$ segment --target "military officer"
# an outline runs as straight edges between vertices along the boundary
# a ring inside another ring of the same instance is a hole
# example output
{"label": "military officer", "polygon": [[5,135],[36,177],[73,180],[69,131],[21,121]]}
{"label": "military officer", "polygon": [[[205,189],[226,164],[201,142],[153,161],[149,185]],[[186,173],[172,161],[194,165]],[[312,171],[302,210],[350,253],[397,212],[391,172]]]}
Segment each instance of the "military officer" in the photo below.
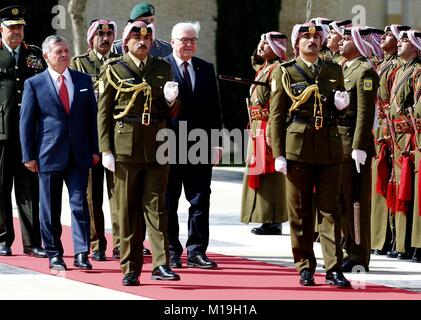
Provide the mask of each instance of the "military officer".
{"label": "military officer", "polygon": [[373,159],[372,166],[371,216],[371,248],[374,255],[384,255],[389,252],[389,256],[397,256],[397,252],[393,250],[395,239],[394,214],[389,209],[386,204],[387,188],[390,177],[392,164],[391,162],[392,142],[390,136],[390,132],[387,121],[389,109],[391,86],[397,70],[400,66],[400,61],[397,56],[397,41],[400,31],[409,29],[411,27],[395,24],[385,27],[380,44],[384,57],[376,67],[377,72],[380,78],[379,83],[378,98],[376,108],[376,118],[373,132],[375,140],[376,155]]}
{"label": "military officer", "polygon": [[[263,60],[262,64],[255,64],[256,73],[255,80],[267,83],[267,86],[257,85],[252,85],[250,89],[250,99],[249,112],[251,119],[247,172],[244,176],[241,211],[241,222],[245,223],[256,222],[263,223],[260,227],[253,228],[251,232],[257,235],[277,235],[282,234],[282,223],[288,220],[285,196],[285,178],[280,172],[275,172],[271,147],[268,119],[270,110],[270,84],[274,70],[282,62],[287,60],[286,56],[287,36],[278,32],[269,32],[262,35],[255,53]],[[256,60],[252,56],[252,62]]]}
{"label": "military officer", "polygon": [[26,169],[22,162],[21,148],[19,137],[19,116],[24,80],[44,70],[46,66],[40,48],[24,43],[25,8],[21,6],[13,6],[0,9],[0,30],[1,34],[0,45],[0,171],[0,255],[6,256],[12,254],[11,247],[15,237],[13,222],[12,204],[11,197],[13,184],[20,221],[24,254],[43,258],[47,257],[45,250],[41,246],[41,242],[39,218],[39,194],[37,174]]}
{"label": "military officer", "polygon": [[271,111],[269,115],[273,154],[275,161],[275,170],[287,176],[286,194],[291,234],[292,252],[296,268],[300,273],[300,285],[311,286],[315,284],[313,275],[316,267],[316,261],[313,249],[314,226],[312,196],[315,188],[316,203],[321,215],[319,223],[320,241],[322,248],[326,272],[326,283],[341,287],[349,287],[350,283],[344,276],[341,270],[342,256],[340,245],[340,226],[339,199],[340,181],[342,170],[343,149],[336,124],[337,108],[345,105],[343,77],[342,71],[339,65],[321,60],[318,55],[324,39],[321,26],[307,23],[294,26],[291,39],[296,58],[281,65],[279,69],[275,70],[271,84]]}
{"label": "military officer", "polygon": [[[342,216],[345,220],[343,226],[345,257],[341,268],[345,272],[351,272],[354,266],[361,265],[368,271],[370,256],[370,205],[371,161],[375,153],[372,131],[379,78],[371,63],[372,53],[368,44],[370,37],[371,30],[367,28],[351,27],[343,30],[343,37],[339,44],[339,52],[346,60],[344,67],[344,81],[345,87],[350,96],[350,103],[339,117],[338,128],[343,142],[344,154],[343,172],[341,190],[341,208]],[[358,210],[354,211],[355,206],[359,206]]]}
{"label": "military officer", "polygon": [[392,171],[394,186],[396,190],[394,207],[391,210],[395,213],[396,243],[397,259],[411,259],[411,245],[412,215],[414,199],[413,198],[411,185],[414,178],[413,165],[413,154],[415,147],[413,140],[413,136],[414,132],[411,128],[410,117],[410,112],[414,104],[414,83],[417,82],[415,78],[421,65],[419,53],[421,33],[414,30],[408,30],[399,32],[398,47],[398,56],[402,61],[402,65],[397,72],[393,83],[390,95],[390,118],[393,123],[393,128],[392,137],[394,144],[394,158]]}
{"label": "military officer", "polygon": [[342,20],[340,21],[334,21],[329,24],[329,30],[330,28],[329,34],[327,40],[327,47],[329,48],[330,52],[326,55],[326,59],[328,59],[341,65],[344,63],[344,59],[339,53],[339,43],[342,39],[342,35],[343,29],[347,28],[352,27],[352,20]]}
{"label": "military officer", "polygon": [[[145,22],[152,30],[152,45],[150,49],[150,55],[160,57],[165,57],[172,53],[172,46],[167,42],[161,39],[156,39],[156,23],[155,14],[156,12],[154,6],[147,2],[139,3],[132,8],[130,15],[130,20],[139,20]],[[122,40],[118,40],[114,42],[112,51],[118,54],[123,54],[122,44]]]}
{"label": "military officer", "polygon": [[[113,173],[103,167],[100,161],[89,170],[89,174],[87,192],[87,196],[90,218],[90,240],[93,260],[100,261],[106,260],[106,254],[105,254],[107,243],[104,227],[104,214],[102,209],[103,199],[104,174],[105,172],[111,217],[113,241],[113,258],[119,258],[119,234],[117,210],[113,194],[114,188]],[[95,91],[98,92],[98,85],[97,81],[100,73],[100,68],[107,59],[119,56],[111,52],[111,47],[117,33],[117,26],[115,22],[105,19],[96,19],[91,22],[87,34],[88,51],[81,55],[74,57],[71,62],[70,67],[71,68],[91,75]]]}
{"label": "military officer", "polygon": [[172,73],[170,65],[163,60],[149,55],[149,49],[152,44],[152,31],[142,20],[127,23],[123,33],[123,47],[125,54],[119,58],[109,59],[103,67],[99,85],[100,94],[98,116],[99,143],[104,166],[115,173],[115,190],[120,226],[120,264],[124,277],[121,284],[128,286],[138,285],[143,262],[142,245],[143,232],[142,225],[146,223],[152,251],[153,264],[152,279],[161,280],[180,280],[179,275],[173,272],[168,265],[169,259],[165,204],[165,195],[168,173],[168,165],[162,165],[157,162],[156,153],[159,144],[156,139],[156,133],[166,125],[165,117],[178,107],[178,88],[172,81]]}

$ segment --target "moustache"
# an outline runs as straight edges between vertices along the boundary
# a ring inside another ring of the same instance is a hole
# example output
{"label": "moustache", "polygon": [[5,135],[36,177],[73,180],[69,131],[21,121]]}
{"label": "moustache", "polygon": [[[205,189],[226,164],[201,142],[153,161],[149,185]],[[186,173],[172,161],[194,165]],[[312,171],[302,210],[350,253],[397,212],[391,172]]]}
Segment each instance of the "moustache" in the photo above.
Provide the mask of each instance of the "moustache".
{"label": "moustache", "polygon": [[111,44],[107,41],[104,41],[99,44],[101,45],[109,45]]}

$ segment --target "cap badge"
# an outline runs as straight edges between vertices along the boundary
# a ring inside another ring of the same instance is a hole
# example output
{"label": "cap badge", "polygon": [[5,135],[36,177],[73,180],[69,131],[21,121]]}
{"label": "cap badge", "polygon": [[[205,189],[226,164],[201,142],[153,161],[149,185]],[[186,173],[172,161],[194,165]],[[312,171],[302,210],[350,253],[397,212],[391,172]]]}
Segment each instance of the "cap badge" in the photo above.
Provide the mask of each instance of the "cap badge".
{"label": "cap badge", "polygon": [[147,34],[147,28],[143,27],[141,27],[140,32],[141,35],[144,36]]}
{"label": "cap badge", "polygon": [[107,33],[109,30],[109,25],[107,24],[103,24],[101,29],[102,31]]}
{"label": "cap badge", "polygon": [[316,30],[315,26],[310,26],[309,25],[308,32],[312,34],[316,32]]}
{"label": "cap badge", "polygon": [[17,8],[13,8],[11,11],[12,14],[16,16],[17,15],[19,14],[19,9]]}

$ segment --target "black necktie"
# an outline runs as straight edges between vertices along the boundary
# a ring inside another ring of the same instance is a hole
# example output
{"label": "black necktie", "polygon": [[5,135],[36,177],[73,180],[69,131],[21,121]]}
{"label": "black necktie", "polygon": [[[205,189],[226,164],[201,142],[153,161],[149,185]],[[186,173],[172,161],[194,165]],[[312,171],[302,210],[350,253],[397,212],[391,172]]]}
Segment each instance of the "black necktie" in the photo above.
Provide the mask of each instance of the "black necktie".
{"label": "black necktie", "polygon": [[187,86],[191,93],[192,91],[193,93],[192,83],[188,69],[188,63],[189,62],[185,61],[183,63],[183,75],[184,81],[185,81]]}
{"label": "black necktie", "polygon": [[145,69],[145,65],[143,61],[141,61],[139,65],[139,69],[142,74],[143,74],[143,73]]}
{"label": "black necktie", "polygon": [[17,61],[16,56],[17,56],[17,52],[13,50],[11,51],[11,55],[16,65]]}

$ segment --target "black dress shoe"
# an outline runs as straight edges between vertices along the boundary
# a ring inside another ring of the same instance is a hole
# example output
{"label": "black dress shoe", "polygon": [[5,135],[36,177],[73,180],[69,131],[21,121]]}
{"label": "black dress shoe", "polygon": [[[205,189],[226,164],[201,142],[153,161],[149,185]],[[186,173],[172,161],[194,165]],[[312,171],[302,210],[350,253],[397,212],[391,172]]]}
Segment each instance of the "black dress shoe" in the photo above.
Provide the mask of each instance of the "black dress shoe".
{"label": "black dress shoe", "polygon": [[420,263],[421,261],[421,249],[419,248],[415,248],[415,250],[413,256],[411,260],[413,262]]}
{"label": "black dress shoe", "polygon": [[313,275],[308,268],[304,268],[300,273],[300,279],[299,281],[300,285],[305,286],[314,286],[315,284]]}
{"label": "black dress shoe", "polygon": [[115,247],[113,250],[112,257],[114,259],[120,259],[120,249],[119,247]]}
{"label": "black dress shoe", "polygon": [[372,253],[372,254],[377,255],[386,255],[386,252],[383,250],[378,249],[374,249]]}
{"label": "black dress shoe", "polygon": [[410,260],[411,258],[410,254],[406,252],[399,252],[397,256],[397,259],[404,260]]}
{"label": "black dress shoe", "polygon": [[92,259],[96,261],[106,261],[106,256],[105,251],[99,250],[95,251],[94,251],[92,255]]}
{"label": "black dress shoe", "polygon": [[144,247],[142,251],[142,252],[144,256],[147,255],[151,255],[151,251],[147,248]]}
{"label": "black dress shoe", "polygon": [[74,256],[74,266],[81,269],[90,270],[92,269],[92,265],[90,263],[88,259],[88,254],[87,252],[83,252]]}
{"label": "black dress shoe", "polygon": [[157,266],[152,272],[151,280],[169,280],[176,281],[180,280],[180,276],[174,272],[173,272],[169,266],[165,265],[160,265],[162,266]]}
{"label": "black dress shoe", "polygon": [[282,224],[269,224],[265,223],[267,224],[263,224],[259,227],[254,228],[250,231],[254,234],[259,235],[282,235]]}
{"label": "black dress shoe", "polygon": [[344,288],[351,287],[351,285],[350,283],[345,277],[341,271],[327,271],[325,280],[326,284],[334,285],[335,286],[340,288]]}
{"label": "black dress shoe", "polygon": [[7,246],[0,246],[0,256],[11,256],[12,254],[12,252],[11,247]]}
{"label": "black dress shoe", "polygon": [[125,275],[122,281],[122,285],[125,286],[136,286],[140,285],[138,277],[134,272],[130,272],[126,274]]}
{"label": "black dress shoe", "polygon": [[386,256],[389,258],[397,258],[398,254],[399,253],[395,250],[391,250],[387,252]]}
{"label": "black dress shoe", "polygon": [[364,269],[367,273],[369,270],[368,266],[365,266],[361,264],[356,264],[349,260],[345,260],[342,264],[341,268],[342,270],[342,272],[356,272],[356,273],[360,272],[364,267]]}
{"label": "black dress shoe", "polygon": [[204,254],[200,254],[190,257],[188,257],[187,264],[188,267],[197,267],[207,269],[216,268],[217,266],[217,264],[213,261],[208,259],[208,257]]}
{"label": "black dress shoe", "polygon": [[169,267],[170,266],[172,268],[182,268],[182,262],[180,257],[178,256],[172,256],[170,259]]}
{"label": "black dress shoe", "polygon": [[45,250],[41,247],[24,247],[24,254],[31,255],[38,258],[47,258],[47,254]]}
{"label": "black dress shoe", "polygon": [[62,257],[58,256],[51,258],[49,262],[49,268],[55,270],[62,271],[67,270],[67,267]]}

